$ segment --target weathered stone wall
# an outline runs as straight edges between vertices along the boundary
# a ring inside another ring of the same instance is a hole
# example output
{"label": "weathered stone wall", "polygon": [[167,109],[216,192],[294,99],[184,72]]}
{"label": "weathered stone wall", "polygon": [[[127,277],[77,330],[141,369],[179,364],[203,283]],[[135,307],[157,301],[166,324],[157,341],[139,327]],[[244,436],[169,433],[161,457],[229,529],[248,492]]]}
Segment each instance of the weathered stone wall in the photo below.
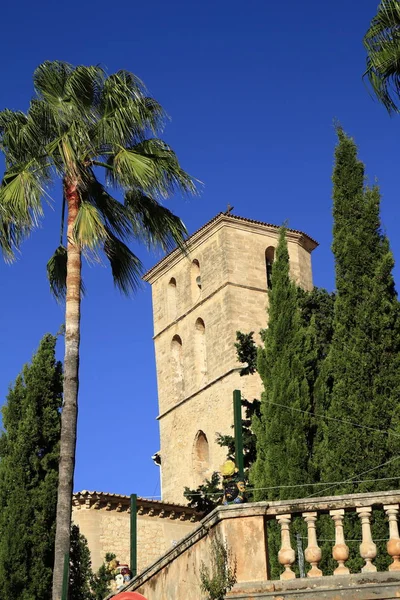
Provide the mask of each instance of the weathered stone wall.
{"label": "weathered stone wall", "polygon": [[[103,563],[106,552],[114,553],[120,562],[130,564],[130,522],[129,499],[125,497],[112,497],[122,502],[108,503],[104,500],[97,503],[76,502],[73,508],[72,518],[74,523],[79,526],[81,532],[86,538],[90,549],[93,568],[96,570]],[[175,507],[157,502],[148,501],[142,502],[139,498],[138,503],[137,528],[137,561],[138,573],[171,548],[194,528],[198,519],[194,513],[184,507]]]}
{"label": "weathered stone wall", "polygon": [[228,515],[225,509],[230,507],[221,507],[208,518],[204,519],[180,544],[142,574],[129,589],[135,590],[144,595],[147,600],[155,600],[166,599],[181,600],[194,599],[203,597],[200,590],[200,573],[201,563],[210,566],[210,542],[217,535],[221,540],[225,540],[237,565],[237,581],[242,582],[264,582],[267,578],[267,569],[264,540],[264,523],[262,515],[251,515],[240,518],[222,518]]}
{"label": "weathered stone wall", "polygon": [[[268,561],[267,520],[276,520],[288,524],[294,516],[312,517],[329,514],[336,516],[339,511],[363,514],[374,507],[392,515],[399,513],[400,490],[339,496],[246,504],[219,507],[201,521],[189,535],[129,584],[124,591],[138,591],[148,600],[185,600],[204,597],[200,589],[200,574],[201,564],[210,565],[211,542],[216,535],[226,543],[231,554],[231,560],[236,562],[236,584],[226,597],[247,600],[269,598],[273,600],[393,600],[400,597],[400,573],[397,560],[398,534],[397,526],[388,528],[390,542],[387,547],[393,561],[387,572],[375,572],[375,565],[364,565],[362,573],[343,575],[343,571],[330,576],[312,574],[311,565],[306,563],[305,567],[308,577],[299,578],[287,567],[294,564],[295,556],[290,550],[290,538],[285,534],[282,538],[280,559],[286,568],[280,580],[270,580],[268,576]],[[367,560],[374,560],[375,553],[371,551],[370,529],[363,520],[363,543],[359,546],[361,555]],[[341,542],[339,555],[333,539],[331,551],[336,560],[346,560],[344,552],[346,538]],[[316,544],[315,531],[311,527],[307,544]],[[320,559],[315,546],[311,558],[318,564]],[[344,533],[337,532],[336,545]]]}
{"label": "weathered stone wall", "polygon": [[[233,423],[232,395],[233,389],[240,389],[244,397],[250,399],[261,396],[261,382],[257,374],[240,379],[234,344],[237,331],[254,331],[259,342],[259,330],[266,327],[267,282],[265,254],[268,247],[277,247],[279,228],[222,215],[190,238],[187,255],[175,251],[154,267],[145,278],[152,284],[156,362],[158,387],[162,484],[162,499],[172,502],[184,502],[183,491],[185,486],[196,486],[220,466],[227,454],[215,442],[217,432],[229,434]],[[306,289],[312,289],[311,252],[316,244],[300,233],[288,231],[288,244],[292,277]],[[208,441],[207,459],[199,462],[196,444],[200,436]],[[200,275],[201,287],[195,281]]]}

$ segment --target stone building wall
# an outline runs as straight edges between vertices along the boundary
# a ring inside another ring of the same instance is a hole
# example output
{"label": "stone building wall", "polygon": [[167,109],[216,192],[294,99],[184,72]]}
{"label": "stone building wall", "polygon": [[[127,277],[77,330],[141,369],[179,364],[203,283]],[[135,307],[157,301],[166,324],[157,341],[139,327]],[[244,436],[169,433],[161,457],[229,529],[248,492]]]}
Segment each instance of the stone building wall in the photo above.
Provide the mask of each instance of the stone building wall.
{"label": "stone building wall", "polygon": [[[106,552],[114,553],[121,563],[130,564],[130,500],[128,496],[83,491],[74,495],[74,501],[72,517],[73,522],[78,525],[82,534],[86,537],[91,554],[93,569],[97,570],[103,562]],[[193,510],[183,506],[179,506],[138,498],[137,505],[138,509],[137,522],[137,565],[139,573],[150,564],[171,548],[194,528],[199,517]]]}
{"label": "stone building wall", "polygon": [[[217,432],[229,435],[233,423],[232,392],[238,388],[248,400],[260,396],[261,382],[257,374],[244,378],[239,377],[235,347],[236,331],[254,331],[259,342],[258,332],[267,325],[267,297],[266,250],[277,246],[279,231],[277,227],[221,213],[189,238],[186,255],[176,249],[146,274],[145,278],[152,286],[155,349],[158,387],[162,486],[162,499],[171,502],[184,502],[183,491],[185,486],[197,485],[220,466],[226,454],[215,442]],[[312,290],[311,252],[318,244],[301,232],[288,230],[287,235],[291,274],[298,284]]]}

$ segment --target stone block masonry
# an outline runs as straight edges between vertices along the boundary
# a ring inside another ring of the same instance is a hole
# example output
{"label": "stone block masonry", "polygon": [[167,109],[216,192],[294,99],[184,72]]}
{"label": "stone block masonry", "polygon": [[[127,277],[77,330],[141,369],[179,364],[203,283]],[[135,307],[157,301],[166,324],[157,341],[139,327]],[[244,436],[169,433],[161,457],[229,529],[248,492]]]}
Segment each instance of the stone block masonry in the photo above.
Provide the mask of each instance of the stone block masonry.
{"label": "stone block masonry", "polygon": [[[237,566],[237,582],[225,598],[240,600],[394,600],[400,598],[400,548],[398,522],[400,490],[377,492],[339,496],[256,503],[218,507],[201,521],[179,544],[150,566],[140,575],[127,585],[126,590],[137,591],[150,600],[184,600],[201,598],[199,573],[202,563],[210,565],[210,542],[215,535],[225,541]],[[336,569],[333,575],[325,575],[317,566],[321,558],[318,552],[318,541],[315,536],[314,525],[321,515],[330,515],[335,523],[335,538],[330,549],[324,548],[338,562],[346,562],[348,554],[338,554],[338,546],[348,548],[339,523],[348,513],[358,514],[363,523],[359,549],[361,555],[367,562],[361,573],[344,574]],[[375,558],[368,517],[372,508],[383,511],[388,517],[387,534],[388,540],[387,551],[391,561],[387,572],[377,572],[373,563]],[[308,531],[308,543],[306,551],[306,577],[299,578],[291,568],[295,562],[294,553],[290,552],[292,542],[289,533],[295,516],[304,518]],[[283,570],[279,580],[271,579],[268,572],[269,558],[268,529],[266,525],[269,520],[277,520],[281,528],[281,547],[278,557]]]}
{"label": "stone block masonry", "polygon": [[[93,569],[97,570],[104,561],[105,553],[114,553],[120,562],[130,564],[130,497],[99,492],[82,491],[74,494],[72,519],[86,538],[90,549]],[[159,501],[138,498],[137,505],[138,509],[137,524],[137,547],[138,573],[176,544],[194,528],[200,517],[193,509],[180,505],[165,504]]]}
{"label": "stone block masonry", "polygon": [[[233,421],[232,394],[234,389],[239,389],[248,400],[261,396],[261,382],[258,374],[241,379],[234,345],[237,331],[254,331],[260,343],[259,331],[267,326],[267,267],[273,259],[274,251],[278,241],[279,227],[221,213],[188,239],[186,253],[176,250],[169,254],[146,274],[144,279],[152,285],[155,348],[158,389],[162,494],[163,501],[184,502],[184,486],[197,486],[214,471],[218,471],[227,453],[216,444],[216,433],[231,434]],[[311,252],[318,244],[302,232],[287,230],[291,274],[298,284],[308,290],[312,290]]]}

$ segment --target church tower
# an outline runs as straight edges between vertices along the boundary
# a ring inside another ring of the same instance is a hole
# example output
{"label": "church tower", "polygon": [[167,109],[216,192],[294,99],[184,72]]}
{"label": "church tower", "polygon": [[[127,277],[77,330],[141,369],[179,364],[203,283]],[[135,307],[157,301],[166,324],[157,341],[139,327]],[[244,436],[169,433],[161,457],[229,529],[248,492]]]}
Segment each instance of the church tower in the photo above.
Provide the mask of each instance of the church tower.
{"label": "church tower", "polygon": [[[241,378],[235,349],[236,331],[256,332],[256,341],[261,343],[257,333],[267,325],[267,290],[270,284],[270,274],[280,227],[224,213],[220,213],[188,238],[186,255],[177,248],[147,272],[144,278],[152,287],[154,334],[158,389],[162,501],[183,502],[184,486],[196,487],[220,467],[226,456],[225,450],[216,444],[216,433],[232,434],[233,415],[232,392],[238,388],[247,399],[260,397],[261,383],[258,374]],[[287,236],[291,275],[297,283],[307,290],[312,290],[311,253],[318,244],[303,232],[287,229]]]}

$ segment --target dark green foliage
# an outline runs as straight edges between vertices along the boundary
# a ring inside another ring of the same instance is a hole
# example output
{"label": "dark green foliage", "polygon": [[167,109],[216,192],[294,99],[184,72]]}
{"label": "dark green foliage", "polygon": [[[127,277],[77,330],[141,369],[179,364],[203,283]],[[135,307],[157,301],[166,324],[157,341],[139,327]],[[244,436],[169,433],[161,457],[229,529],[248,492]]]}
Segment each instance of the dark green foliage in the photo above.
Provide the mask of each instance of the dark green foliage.
{"label": "dark green foliage", "polygon": [[[335,296],[320,288],[314,288],[310,293],[298,287],[298,304],[300,311],[300,317],[302,344],[300,356],[303,363],[308,384],[313,420],[309,432],[312,443],[312,453],[321,438],[322,427],[324,416],[324,411],[318,404],[318,380],[330,347],[333,333],[333,321]],[[319,463],[312,455],[313,481],[320,481]],[[297,418],[298,410],[292,409],[293,418]],[[316,488],[310,486],[307,493],[312,493]],[[299,496],[295,489],[292,496]]]}
{"label": "dark green foliage", "polygon": [[[253,417],[260,417],[260,401],[255,399],[251,402],[243,398],[242,397],[241,403],[245,410],[245,417],[242,421],[242,430],[244,461],[244,470],[245,480],[248,481],[249,477],[249,469],[256,459],[256,437],[252,429],[252,423]],[[222,447],[227,447],[227,458],[234,460],[235,458],[235,441],[233,436],[217,434],[217,443]],[[253,497],[251,490],[249,490],[246,494],[247,501],[251,501]]]}
{"label": "dark green foliage", "polygon": [[226,544],[219,537],[215,536],[211,541],[210,556],[210,567],[206,566],[202,561],[200,569],[201,591],[207,594],[207,600],[224,600],[227,594],[236,582],[236,558],[232,556],[230,551]]}
{"label": "dark green foliage", "polygon": [[[333,178],[334,224],[333,251],[335,256],[336,284],[337,291],[333,325],[334,331],[331,345],[317,385],[319,409],[324,411],[327,418],[321,424],[321,435],[316,454],[322,481],[343,481],[343,484],[322,488],[324,494],[339,494],[392,489],[399,481],[378,481],[378,479],[398,475],[399,461],[395,458],[400,454],[399,439],[391,431],[398,435],[398,409],[400,397],[400,314],[392,273],[394,263],[387,238],[380,229],[380,194],[377,187],[369,188],[364,185],[364,165],[358,160],[356,144],[338,127],[339,142],[336,149]],[[359,571],[362,564],[357,548],[362,534],[357,515],[351,514],[345,518],[345,533],[351,553],[348,565],[353,572]],[[387,525],[382,511],[374,511],[372,522],[373,537],[378,540],[387,538]],[[377,567],[387,569],[388,559],[385,542],[378,545]],[[321,538],[328,538],[327,527],[333,533],[332,525],[325,519],[320,522]],[[329,543],[326,548],[324,572],[331,572],[334,564],[329,556]],[[375,479],[377,481],[362,483],[354,480]]]}
{"label": "dark green foliage", "polygon": [[333,335],[333,322],[335,295],[332,293],[328,293],[325,289],[315,287],[311,292],[307,292],[300,288],[297,289],[298,297],[298,303],[300,311],[300,321],[305,339],[304,354],[305,366],[311,394],[314,395],[314,388],[323,363],[328,353]]}
{"label": "dark green foliage", "polygon": [[264,347],[258,351],[258,371],[262,379],[264,387],[261,402],[261,416],[253,419],[253,427],[257,440],[256,444],[257,458],[250,471],[250,480],[254,488],[254,496],[255,500],[274,499],[285,499],[293,497],[293,489],[279,486],[299,486],[295,491],[296,496],[306,495],[309,488],[301,485],[312,481],[314,476],[312,461],[312,455],[315,431],[314,418],[309,414],[313,407],[304,359],[306,341],[303,331],[296,287],[289,277],[289,258],[286,237],[286,230],[282,226],[272,272],[272,289],[268,291],[269,303],[268,311],[269,315],[268,326],[263,335]]}
{"label": "dark green foliage", "polygon": [[93,575],[91,583],[92,596],[91,597],[95,600],[103,600],[110,592],[110,581],[115,577],[112,566],[111,562],[112,563],[116,557],[115,554],[107,553],[105,557],[105,562],[101,566],[97,572],[97,573]]}
{"label": "dark green foliage", "polygon": [[257,369],[257,347],[253,338],[254,332],[244,333],[237,331],[236,334],[237,342],[235,345],[238,361],[245,365],[239,374],[242,376],[255,373]]}
{"label": "dark green foliage", "polygon": [[215,508],[219,504],[221,504],[223,493],[221,485],[220,486],[221,480],[219,472],[214,472],[210,479],[206,479],[199,487],[193,490],[185,486],[184,495],[188,502],[188,506],[194,508],[205,516]]}
{"label": "dark green foliage", "polygon": [[[315,383],[328,350],[332,335],[334,296],[324,290],[316,288],[309,292],[296,287],[289,277],[289,260],[284,228],[282,228],[272,272],[272,288],[269,292],[268,327],[262,334],[264,348],[259,350],[257,367],[265,386],[261,401],[261,415],[252,419],[255,436],[255,462],[250,472],[254,500],[273,499],[285,499],[305,496],[313,492],[313,487],[304,484],[318,481],[318,466],[313,458],[314,448],[318,435],[321,418],[316,409]],[[277,559],[280,546],[280,532],[278,524],[271,520],[268,524],[269,570],[271,579],[279,578],[282,569]],[[306,528],[303,519],[295,518],[291,524],[292,548],[296,547],[296,534],[306,537]],[[297,562],[293,568],[298,572]]]}
{"label": "dark green foliage", "polygon": [[389,112],[397,114],[400,109],[400,63],[399,58],[400,4],[399,0],[381,0],[378,6],[376,14],[373,18],[363,40],[367,54],[366,69],[364,76],[368,78],[371,87],[378,100],[383,103]]}
{"label": "dark green foliage", "polygon": [[[244,461],[244,469],[245,479],[248,483],[249,477],[249,470],[256,458],[256,438],[252,428],[252,423],[253,417],[260,417],[260,401],[256,399],[249,401],[242,397],[241,403],[245,410],[245,417],[242,421],[242,430]],[[254,331],[247,334],[237,331],[236,333],[237,343],[235,344],[238,361],[246,365],[241,371],[239,375],[243,376],[255,373],[257,365],[257,347],[253,339]],[[217,434],[217,443],[222,447],[227,447],[227,458],[235,460],[235,443],[234,436]],[[246,501],[253,501],[253,494],[251,490],[246,490]]]}
{"label": "dark green foliage", "polygon": [[[242,397],[241,403],[245,410],[245,417],[242,421],[242,431],[244,458],[245,478],[248,481],[249,469],[256,458],[256,439],[251,427],[253,416],[260,416],[260,401],[255,399],[251,402]],[[244,376],[255,373],[257,369],[257,347],[253,338],[254,332],[244,333],[237,331],[236,336],[237,341],[235,345],[238,361],[245,365],[239,375]],[[227,447],[227,458],[235,460],[235,443],[234,436],[217,434],[217,443],[222,447]],[[246,494],[247,499],[251,501],[251,494]]]}
{"label": "dark green foliage", "polygon": [[92,576],[90,552],[88,546],[86,538],[81,534],[78,526],[72,524],[71,533],[70,568],[69,579],[69,589],[68,600],[92,600],[93,596],[90,590],[90,584]]}
{"label": "dark green foliage", "polygon": [[51,593],[57,491],[60,424],[60,409],[62,401],[62,366],[55,358],[56,337],[47,334],[42,340],[39,347],[30,364],[25,366],[7,395],[7,401],[2,410],[4,430],[0,438],[0,597],[9,600],[48,600]]}
{"label": "dark green foliage", "polygon": [[[205,515],[212,511],[217,505],[221,503],[223,492],[221,485],[221,478],[218,472],[214,472],[210,479],[206,479],[197,489],[192,490],[185,486],[184,496],[190,501],[189,506],[196,509]],[[260,401],[255,399],[252,403],[242,397],[241,403],[245,408],[245,419],[242,420],[242,429],[245,473],[245,479],[248,480],[248,475],[249,469],[256,457],[256,443],[255,436],[251,428],[252,419],[254,415],[260,416]],[[242,376],[254,373],[256,369],[257,348],[253,338],[254,331],[247,334],[241,332],[237,332],[236,337],[238,341],[235,345],[239,362],[247,364],[240,373]],[[227,458],[235,460],[235,446],[234,437],[230,435],[217,434],[217,443],[222,447],[226,447],[227,451]],[[252,492],[246,492],[246,501],[252,501]]]}
{"label": "dark green foliage", "polygon": [[[323,422],[323,437],[318,453],[322,481],[342,481],[371,470],[367,479],[389,477],[398,474],[399,460],[375,470],[377,466],[400,454],[399,438],[389,434],[396,425],[400,394],[400,314],[392,273],[394,263],[387,238],[380,230],[380,194],[376,187],[370,189],[364,187],[364,165],[358,160],[355,142],[338,129],[339,144],[336,149],[336,160],[333,178],[334,188],[334,231],[333,248],[335,259],[337,295],[335,304],[334,333],[324,370],[320,378],[320,402],[330,419]],[[393,480],[374,483],[345,483],[333,489],[329,493],[347,493],[391,489]],[[348,452],[350,438],[352,451]],[[375,432],[374,428],[386,433]]]}

